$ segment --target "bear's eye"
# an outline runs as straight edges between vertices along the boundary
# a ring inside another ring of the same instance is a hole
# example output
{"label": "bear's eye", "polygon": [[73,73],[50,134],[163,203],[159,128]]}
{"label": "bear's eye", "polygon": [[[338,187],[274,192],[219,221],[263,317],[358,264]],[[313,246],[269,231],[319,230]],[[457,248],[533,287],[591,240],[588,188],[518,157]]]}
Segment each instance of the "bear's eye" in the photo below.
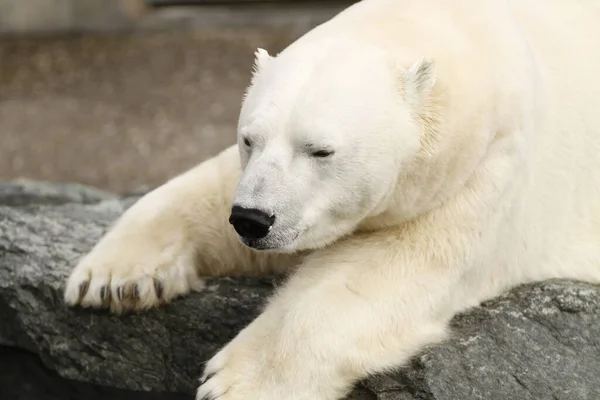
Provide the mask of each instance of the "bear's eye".
{"label": "bear's eye", "polygon": [[312,153],[313,158],[314,157],[323,158],[331,156],[334,152],[332,151],[324,150],[320,150]]}
{"label": "bear's eye", "polygon": [[252,146],[251,145],[251,143],[249,139],[248,138],[244,138],[244,144],[248,147]]}

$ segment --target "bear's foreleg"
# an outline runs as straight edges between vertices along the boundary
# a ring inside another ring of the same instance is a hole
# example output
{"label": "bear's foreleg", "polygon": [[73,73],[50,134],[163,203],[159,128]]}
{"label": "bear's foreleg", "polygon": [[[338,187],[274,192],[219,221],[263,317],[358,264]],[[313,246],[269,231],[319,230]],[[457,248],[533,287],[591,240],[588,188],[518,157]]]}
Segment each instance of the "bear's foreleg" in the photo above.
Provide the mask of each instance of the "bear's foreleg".
{"label": "bear's foreleg", "polygon": [[408,240],[399,240],[394,232],[356,236],[308,257],[284,288],[280,290],[263,313],[207,363],[203,384],[198,389],[197,400],[241,400],[249,399],[272,400],[336,400],[342,398],[357,381],[369,375],[402,365],[425,346],[443,339],[448,321],[457,310],[473,303],[461,287],[461,268],[446,263],[441,253],[428,254],[428,249]]}

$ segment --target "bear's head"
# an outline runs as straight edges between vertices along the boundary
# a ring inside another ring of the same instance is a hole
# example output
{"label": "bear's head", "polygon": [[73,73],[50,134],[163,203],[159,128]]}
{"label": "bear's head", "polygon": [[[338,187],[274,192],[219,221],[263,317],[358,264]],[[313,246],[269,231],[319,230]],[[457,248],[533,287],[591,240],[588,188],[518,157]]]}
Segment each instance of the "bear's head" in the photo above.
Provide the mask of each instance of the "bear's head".
{"label": "bear's head", "polygon": [[233,198],[230,220],[243,243],[252,248],[291,251],[320,248],[352,232],[366,219],[383,214],[389,207],[399,182],[399,172],[411,163],[421,146],[421,127],[419,112],[435,83],[435,69],[432,61],[424,59],[400,65],[387,59],[385,54],[377,49],[361,48],[361,52],[340,48],[329,48],[322,55],[300,48],[271,57],[265,50],[257,50],[253,80],[244,99],[238,124],[238,143],[243,173]]}

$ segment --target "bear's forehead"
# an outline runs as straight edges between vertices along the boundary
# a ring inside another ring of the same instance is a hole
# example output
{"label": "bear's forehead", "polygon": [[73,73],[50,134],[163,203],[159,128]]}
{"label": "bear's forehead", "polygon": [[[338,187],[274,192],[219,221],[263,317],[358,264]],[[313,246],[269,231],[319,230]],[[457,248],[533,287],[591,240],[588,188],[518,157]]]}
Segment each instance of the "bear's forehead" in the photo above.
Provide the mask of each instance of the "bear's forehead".
{"label": "bear's forehead", "polygon": [[390,81],[390,68],[381,58],[344,50],[332,49],[328,52],[315,53],[308,51],[284,52],[272,60],[268,67],[261,71],[250,89],[240,117],[239,126],[241,134],[277,135],[282,134],[298,136],[325,135],[329,132],[347,131],[353,129],[365,129],[374,123],[384,108],[390,108],[385,103],[394,89]]}
{"label": "bear's forehead", "polygon": [[359,106],[363,108],[366,102],[372,103],[376,102],[393,89],[390,83],[389,72],[382,67],[363,62],[359,65],[346,62],[342,59],[334,63],[328,57],[316,62],[307,62],[303,65],[294,64],[288,61],[274,65],[272,69],[268,69],[250,90],[248,107],[253,115],[265,115],[293,113],[309,113],[314,119],[321,115],[326,116],[328,111],[340,107],[349,110]]}
{"label": "bear's forehead", "polygon": [[382,112],[372,103],[357,99],[351,107],[338,104],[326,105],[322,103],[300,103],[296,106],[285,110],[278,106],[272,104],[259,108],[240,124],[240,135],[254,137],[263,142],[274,139],[285,139],[279,143],[295,144],[304,143],[313,143],[319,146],[326,146],[337,147],[339,143],[343,143],[351,136],[361,137],[370,132],[376,127],[381,125]]}

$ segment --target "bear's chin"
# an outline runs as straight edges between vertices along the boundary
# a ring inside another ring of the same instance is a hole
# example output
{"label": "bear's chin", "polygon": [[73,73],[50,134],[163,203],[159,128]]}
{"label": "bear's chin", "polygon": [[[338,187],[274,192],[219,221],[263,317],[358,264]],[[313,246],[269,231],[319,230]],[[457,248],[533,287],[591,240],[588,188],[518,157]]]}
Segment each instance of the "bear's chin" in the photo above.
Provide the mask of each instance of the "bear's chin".
{"label": "bear's chin", "polygon": [[276,246],[268,241],[263,240],[259,239],[249,239],[241,237],[238,239],[246,246],[254,250],[263,251],[273,250],[277,250],[277,246]]}
{"label": "bear's chin", "polygon": [[294,252],[295,248],[294,244],[298,236],[298,233],[288,238],[274,237],[268,236],[264,238],[256,239],[251,239],[238,236],[239,240],[246,246],[254,250],[261,251],[288,252]]}

